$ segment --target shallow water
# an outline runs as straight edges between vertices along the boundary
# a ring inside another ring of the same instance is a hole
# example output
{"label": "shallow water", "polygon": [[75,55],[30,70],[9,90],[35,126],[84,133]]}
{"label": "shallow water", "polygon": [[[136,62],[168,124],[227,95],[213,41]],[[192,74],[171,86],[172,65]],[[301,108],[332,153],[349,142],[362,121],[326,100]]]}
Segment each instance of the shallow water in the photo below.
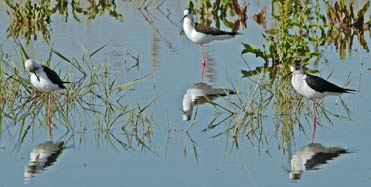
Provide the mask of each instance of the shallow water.
{"label": "shallow water", "polygon": [[[48,57],[51,46],[66,56],[80,58],[83,51],[82,46],[91,52],[105,44],[108,45],[92,58],[95,63],[106,64],[111,72],[110,78],[118,83],[144,77],[144,80],[130,87],[122,102],[143,106],[154,101],[145,112],[151,119],[153,134],[145,137],[147,148],[133,138],[128,138],[122,130],[122,120],[115,123],[109,132],[99,130],[99,124],[102,120],[83,117],[83,111],[70,121],[76,128],[72,131],[67,131],[63,120],[59,115],[52,119],[56,126],[53,130],[53,137],[48,136],[46,121],[38,120],[22,140],[17,122],[14,127],[7,119],[3,124],[0,139],[3,148],[0,154],[1,175],[0,186],[21,186],[25,184],[33,186],[101,186],[105,185],[116,186],[252,186],[370,186],[370,165],[367,161],[370,156],[369,141],[371,105],[369,97],[371,93],[370,78],[370,55],[360,47],[358,41],[354,40],[352,54],[341,60],[338,52],[332,44],[327,47],[324,54],[329,62],[321,61],[315,69],[319,70],[321,76],[325,77],[332,73],[330,80],[342,86],[349,76],[350,82],[349,87],[357,90],[356,94],[349,94],[342,97],[350,111],[350,119],[330,117],[332,125],[327,123],[323,116],[318,119],[325,126],[317,128],[315,142],[327,147],[340,147],[346,149],[351,153],[341,155],[321,165],[315,170],[303,171],[300,180],[293,181],[289,177],[291,157],[311,142],[312,121],[304,121],[306,135],[295,126],[293,143],[291,153],[283,153],[279,140],[274,133],[273,108],[265,112],[262,121],[267,139],[266,143],[260,143],[255,138],[251,141],[242,135],[238,140],[238,148],[233,142],[232,136],[224,134],[214,137],[232,125],[230,121],[223,122],[215,128],[202,132],[216,116],[216,121],[222,121],[230,113],[209,103],[201,104],[193,108],[193,116],[197,115],[195,120],[183,121],[182,100],[187,90],[200,81],[201,69],[201,53],[199,47],[180,34],[182,13],[187,4],[182,1],[167,1],[160,7],[163,12],[171,11],[168,18],[155,8],[149,8],[148,12],[142,12],[153,20],[152,26],[138,10],[139,3],[117,1],[118,11],[123,14],[123,21],[116,20],[108,15],[97,16],[94,20],[82,19],[81,23],[71,19],[66,23],[59,15],[52,15],[51,43],[47,44],[41,40],[33,41],[26,49],[33,59],[39,61]],[[251,19],[253,15],[263,8],[263,4],[251,2],[248,8],[248,18],[247,28],[239,31],[243,34],[231,40],[210,43],[206,48],[208,59],[204,82],[215,87],[231,88],[233,83],[240,90],[242,98],[247,99],[255,85],[254,79],[242,79],[241,69],[248,69],[242,58],[247,61],[251,69],[263,64],[262,60],[250,54],[239,56],[243,48],[241,42],[262,46],[264,41],[261,36],[262,28]],[[30,153],[35,146],[48,140],[65,141],[65,148],[51,165],[37,172],[29,180],[24,177],[25,168],[30,162]],[[17,54],[13,39],[7,39],[6,28],[1,26],[0,34],[4,52],[17,59]],[[323,100],[326,110],[346,116],[337,97],[329,97]],[[54,54],[51,64],[62,74],[74,68]],[[212,101],[229,108],[228,100],[237,97],[232,95]],[[128,53],[134,56],[139,56],[140,62],[139,68],[128,69],[136,62]],[[70,78],[74,80],[82,77],[73,69]],[[1,17],[7,16],[3,7],[0,12]],[[308,112],[299,116],[303,118],[312,114]],[[1,19],[2,25],[7,25],[6,19]],[[369,42],[370,38],[367,32],[365,41]],[[104,107],[96,107],[103,112]],[[126,149],[124,144],[128,144],[130,148]],[[309,106],[310,102],[304,101]]]}

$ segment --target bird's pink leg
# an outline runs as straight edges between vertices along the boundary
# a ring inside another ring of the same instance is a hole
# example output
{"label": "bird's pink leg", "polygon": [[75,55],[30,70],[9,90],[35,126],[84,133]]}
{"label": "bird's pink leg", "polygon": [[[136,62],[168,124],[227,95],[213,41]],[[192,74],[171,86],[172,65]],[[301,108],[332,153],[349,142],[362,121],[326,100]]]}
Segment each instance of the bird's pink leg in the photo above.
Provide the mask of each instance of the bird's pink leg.
{"label": "bird's pink leg", "polygon": [[202,66],[201,79],[201,83],[203,81],[204,73],[206,65],[206,61],[205,58],[203,45],[201,45],[202,59]]}
{"label": "bird's pink leg", "polygon": [[203,66],[201,73],[201,77],[200,82],[203,82],[204,73],[204,69],[205,69]]}
{"label": "bird's pink leg", "polygon": [[314,99],[312,104],[313,104],[312,108],[313,106],[313,126],[312,139],[312,143],[314,143],[314,139],[316,130],[316,103]]}
{"label": "bird's pink leg", "polygon": [[48,127],[49,137],[51,134],[51,119],[50,114],[51,110],[50,112],[50,107],[51,93],[49,93],[48,96],[48,106],[46,107],[48,107],[47,111],[48,121]]}

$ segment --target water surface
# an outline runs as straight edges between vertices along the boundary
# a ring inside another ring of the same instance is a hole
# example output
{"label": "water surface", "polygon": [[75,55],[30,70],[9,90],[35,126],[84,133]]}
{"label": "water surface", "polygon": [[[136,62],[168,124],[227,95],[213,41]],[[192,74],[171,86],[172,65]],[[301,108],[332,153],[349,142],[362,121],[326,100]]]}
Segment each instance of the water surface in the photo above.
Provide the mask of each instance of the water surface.
{"label": "water surface", "polygon": [[[56,126],[53,130],[53,137],[49,137],[43,115],[45,111],[39,114],[35,123],[27,132],[20,130],[20,123],[7,119],[2,120],[0,144],[4,146],[0,154],[1,176],[0,186],[21,186],[25,184],[33,186],[104,186],[306,186],[370,186],[370,165],[367,161],[371,154],[369,147],[370,95],[371,95],[369,53],[362,49],[358,40],[353,41],[352,54],[340,60],[339,53],[332,44],[328,45],[323,53],[327,60],[321,60],[318,65],[308,65],[320,72],[319,76],[328,77],[334,83],[341,85],[349,79],[349,87],[357,90],[356,94],[349,94],[342,97],[350,112],[350,119],[337,97],[329,97],[324,100],[322,105],[327,110],[346,118],[330,116],[331,124],[321,115],[318,120],[324,125],[317,129],[315,142],[327,147],[340,147],[350,152],[334,158],[314,170],[303,171],[300,180],[290,180],[290,161],[293,156],[310,143],[312,123],[310,111],[304,112],[299,116],[303,121],[306,134],[294,125],[294,140],[289,152],[281,148],[280,135],[275,134],[275,125],[274,120],[280,117],[275,114],[272,107],[265,111],[260,123],[264,126],[265,141],[241,135],[238,139],[238,146],[233,142],[232,133],[223,133],[235,124],[238,114],[222,121],[231,114],[214,104],[207,103],[194,106],[192,120],[183,122],[182,99],[187,90],[200,81],[201,69],[201,52],[199,47],[180,34],[182,25],[178,22],[182,17],[183,9],[189,5],[182,1],[166,1],[159,10],[153,7],[141,13],[138,9],[139,2],[117,1],[117,10],[123,17],[122,22],[104,13],[91,21],[81,15],[81,23],[69,17],[68,23],[58,13],[51,16],[51,39],[48,44],[40,38],[26,46],[26,50],[34,60],[40,61],[47,58],[52,47],[68,58],[76,58],[80,63],[85,49],[90,53],[106,44],[108,45],[92,57],[92,63],[102,66],[106,64],[110,80],[118,84],[137,79],[143,80],[125,89],[113,93],[112,102],[125,93],[120,102],[142,107],[152,102],[145,111],[150,123],[144,123],[139,134],[145,144],[128,135],[122,129],[126,120],[117,120],[108,132],[98,128],[104,124],[103,116],[98,114],[94,117],[84,116],[85,111],[74,113],[68,123],[74,125],[74,130],[67,131],[65,120],[60,116],[53,117],[53,122]],[[250,2],[248,6],[248,17],[247,28],[238,30],[243,34],[231,40],[214,42],[207,45],[206,49],[208,60],[204,82],[213,86],[232,89],[233,85],[237,87],[243,100],[247,100],[255,87],[258,77],[242,78],[241,70],[253,69],[264,64],[262,60],[251,54],[240,56],[243,47],[241,42],[254,44],[261,47],[266,41],[260,36],[264,29],[251,18],[264,7],[264,3]],[[47,141],[64,141],[65,148],[51,165],[35,173],[31,179],[24,179],[25,167],[30,163],[30,152],[39,144]],[[12,61],[19,64],[19,50],[15,44],[15,40],[7,37],[6,27],[2,26],[0,30],[3,52],[11,57]],[[79,79],[82,75],[54,53],[51,64],[57,71],[73,80]],[[229,109],[234,108],[229,101],[239,98],[235,94],[212,101]],[[222,122],[214,128],[203,131],[210,123],[217,124],[218,120]],[[0,17],[7,17],[5,5],[2,6]],[[137,62],[132,56],[140,58],[139,67],[129,68]],[[95,109],[103,113],[106,107],[102,104]],[[366,42],[370,41],[369,33],[365,32]],[[147,128],[151,128],[151,134],[143,134]],[[7,19],[2,19],[2,25],[8,25]],[[305,105],[310,106],[311,102],[304,100]],[[26,120],[25,127],[32,122]],[[268,19],[268,26],[274,24]],[[26,72],[22,77],[29,77]],[[222,25],[221,29],[229,29]],[[103,89],[97,92],[103,94]]]}

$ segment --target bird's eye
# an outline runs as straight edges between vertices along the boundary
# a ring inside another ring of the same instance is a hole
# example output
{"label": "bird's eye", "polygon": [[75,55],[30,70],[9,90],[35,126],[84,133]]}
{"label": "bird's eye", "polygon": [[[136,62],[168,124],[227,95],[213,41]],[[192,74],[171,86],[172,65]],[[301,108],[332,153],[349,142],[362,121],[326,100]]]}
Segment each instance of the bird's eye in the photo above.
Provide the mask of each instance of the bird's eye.
{"label": "bird's eye", "polygon": [[295,63],[294,68],[295,66],[295,70],[300,70],[301,68],[301,64],[299,63]]}

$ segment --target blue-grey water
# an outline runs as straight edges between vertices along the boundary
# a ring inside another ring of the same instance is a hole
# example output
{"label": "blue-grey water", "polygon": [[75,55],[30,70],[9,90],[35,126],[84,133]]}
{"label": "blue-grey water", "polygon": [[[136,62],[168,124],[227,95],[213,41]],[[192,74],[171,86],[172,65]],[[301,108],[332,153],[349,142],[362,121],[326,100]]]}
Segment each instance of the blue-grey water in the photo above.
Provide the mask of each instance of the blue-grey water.
{"label": "blue-grey water", "polygon": [[[102,132],[94,128],[96,120],[92,118],[73,119],[74,131],[67,131],[57,116],[53,120],[57,128],[53,128],[53,141],[65,141],[65,147],[53,164],[38,172],[29,179],[25,179],[25,167],[30,163],[30,153],[36,145],[49,140],[46,123],[38,121],[24,139],[20,142],[19,128],[6,119],[1,127],[0,144],[3,148],[0,152],[0,187],[27,186],[218,186],[367,186],[371,184],[370,163],[366,162],[370,157],[371,107],[370,103],[371,87],[370,54],[361,47],[357,38],[353,42],[352,54],[341,60],[338,52],[332,44],[327,46],[324,54],[328,62],[321,60],[317,68],[324,78],[332,73],[330,80],[340,85],[350,79],[349,87],[358,90],[353,94],[349,94],[342,97],[350,111],[350,119],[330,117],[333,125],[328,124],[324,117],[317,119],[324,124],[324,128],[318,127],[315,141],[327,147],[341,147],[350,151],[320,166],[315,170],[302,171],[301,180],[294,181],[289,178],[291,155],[282,153],[279,140],[274,133],[273,110],[266,111],[262,123],[266,132],[267,142],[262,145],[252,144],[245,136],[241,136],[236,147],[231,136],[221,135],[215,138],[212,137],[227,129],[227,124],[221,123],[218,127],[202,132],[215,116],[215,108],[210,104],[204,104],[194,108],[193,114],[198,113],[195,121],[182,121],[182,100],[187,89],[200,81],[201,67],[201,53],[199,47],[180,34],[182,24],[179,21],[188,2],[180,1],[165,1],[161,8],[165,15],[152,6],[146,12],[154,22],[149,23],[137,8],[141,2],[117,1],[118,11],[123,14],[123,20],[119,21],[106,14],[89,21],[81,15],[81,24],[70,17],[66,24],[63,18],[56,14],[52,16],[51,39],[49,45],[41,40],[31,42],[26,50],[36,61],[47,59],[51,46],[67,57],[81,58],[84,48],[91,52],[105,44],[108,45],[93,57],[94,62],[108,65],[112,79],[119,83],[144,77],[144,81],[135,84],[125,97],[123,103],[139,104],[143,106],[156,100],[145,112],[153,119],[153,133],[147,140],[150,150],[144,147],[134,140],[128,140],[123,133],[120,121],[114,124],[110,133]],[[261,47],[265,41],[261,36],[263,29],[253,21],[252,16],[257,13],[264,7],[263,3],[250,2],[248,8],[248,17],[247,28],[239,30],[242,34],[231,40],[210,43],[206,48],[207,54],[213,60],[207,65],[204,82],[219,87],[230,87],[234,83],[241,92],[242,98],[247,99],[256,83],[249,79],[242,79],[241,69],[249,69],[243,61],[246,60],[252,70],[264,62],[251,54],[240,56],[243,47],[240,42],[254,44]],[[5,5],[2,5],[0,13],[1,20],[0,35],[3,51],[17,60],[18,50],[14,45],[14,40],[7,37],[6,26],[8,22]],[[303,120],[306,134],[295,128],[294,133],[295,142],[292,148],[292,155],[311,143],[312,122]],[[324,101],[324,105],[327,110],[347,116],[336,97],[327,97]],[[73,69],[62,59],[53,54],[52,63],[62,75]],[[128,53],[140,57],[140,68],[125,70],[136,62]],[[117,140],[130,144],[133,149],[125,150]],[[78,79],[81,75],[74,70],[70,79]],[[221,105],[227,105],[226,99],[218,99],[214,101]],[[216,120],[221,120],[229,114],[222,110],[221,116]],[[367,42],[371,42],[368,31],[365,36]],[[81,127],[81,123],[87,127],[85,132]],[[161,2],[154,1],[153,6]],[[268,25],[273,24],[268,19]]]}

